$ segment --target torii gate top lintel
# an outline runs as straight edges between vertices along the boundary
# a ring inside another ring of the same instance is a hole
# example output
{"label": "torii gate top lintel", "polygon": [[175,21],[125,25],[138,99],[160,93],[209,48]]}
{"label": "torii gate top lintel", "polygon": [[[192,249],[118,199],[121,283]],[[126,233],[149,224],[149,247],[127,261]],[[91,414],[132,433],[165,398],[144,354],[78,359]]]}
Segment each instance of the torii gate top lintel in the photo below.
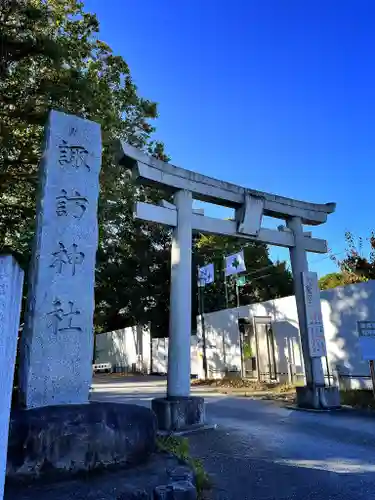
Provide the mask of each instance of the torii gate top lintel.
{"label": "torii gate top lintel", "polygon": [[120,162],[126,166],[132,169],[134,176],[143,184],[156,184],[163,185],[173,191],[184,189],[191,191],[195,199],[214,203],[238,209],[242,206],[246,195],[263,201],[263,215],[284,219],[296,216],[300,217],[303,224],[312,225],[318,225],[327,221],[327,215],[335,211],[336,203],[319,204],[302,201],[255,190],[239,186],[172,165],[145,154],[138,149],[122,141],[121,142]]}
{"label": "torii gate top lintel", "polygon": [[[315,204],[292,199],[241,187],[177,167],[147,155],[122,141],[119,145],[119,162],[131,170],[137,181],[145,185],[157,185],[175,194],[175,200],[179,192],[189,193],[190,201],[186,201],[191,208],[184,212],[183,220],[192,219],[189,223],[193,231],[231,236],[289,248],[297,246],[295,231],[291,227],[292,221],[298,220],[302,229],[302,224],[317,225],[324,223],[328,215],[335,210],[335,203]],[[134,214],[136,218],[175,227],[182,224],[178,220],[178,213],[182,214],[181,207],[164,201],[159,206],[137,201]],[[226,220],[208,217],[191,207],[193,198],[229,207],[235,208],[235,220]],[[317,253],[327,253],[327,244],[325,240],[312,238],[310,233],[301,233],[301,240],[299,244],[304,250]],[[276,229],[271,229],[261,226],[263,215],[285,220],[287,227],[281,226]]]}

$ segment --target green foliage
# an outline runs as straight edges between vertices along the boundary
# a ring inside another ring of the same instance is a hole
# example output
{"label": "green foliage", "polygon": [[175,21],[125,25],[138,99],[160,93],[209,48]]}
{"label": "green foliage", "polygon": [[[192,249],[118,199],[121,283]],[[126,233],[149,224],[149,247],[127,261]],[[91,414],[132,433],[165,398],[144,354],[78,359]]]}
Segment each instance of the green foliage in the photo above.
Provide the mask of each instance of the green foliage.
{"label": "green foliage", "polygon": [[[215,282],[204,287],[204,293],[205,313],[225,308],[226,306],[224,276],[224,257],[243,249],[247,272],[247,283],[239,288],[240,300],[241,305],[287,296],[293,294],[293,282],[292,275],[286,267],[285,261],[273,263],[269,257],[268,249],[265,244],[252,242],[245,242],[235,238],[215,235],[198,235],[195,240],[193,259],[193,283],[196,287],[197,280],[196,273],[197,267],[213,262],[215,266]],[[235,307],[236,303],[235,279],[230,277],[227,281],[228,289],[228,299],[229,307]]]}
{"label": "green foliage", "polygon": [[334,288],[339,286],[343,286],[351,283],[350,279],[345,274],[337,272],[333,273],[331,273],[324,276],[319,279],[319,287],[321,290],[325,290]]}
{"label": "green foliage", "polygon": [[243,356],[244,360],[246,360],[251,359],[253,355],[251,347],[249,343],[247,342],[243,342]]}
{"label": "green foliage", "polygon": [[[99,247],[97,255],[95,298],[96,303],[95,322],[97,331],[113,330],[140,322],[152,322],[154,335],[165,336],[168,330],[170,264],[170,230],[161,226],[134,221],[133,208],[136,200],[157,201],[168,196],[154,189],[142,189],[132,184],[126,170],[116,162],[111,144],[114,138],[122,139],[163,160],[167,160],[162,143],[151,140],[154,129],[152,122],[157,116],[157,104],[139,95],[126,61],[114,53],[108,45],[98,38],[99,22],[95,15],[85,12],[83,3],[76,0],[3,0],[0,4],[0,105],[0,252],[10,248],[18,254],[22,265],[27,269],[35,224],[36,189],[38,184],[38,169],[43,141],[43,127],[51,108],[96,121],[101,124],[103,149],[99,206]],[[240,289],[241,304],[292,294],[292,279],[283,262],[272,265],[266,246],[246,243],[245,256],[249,271],[254,272],[246,285]],[[234,239],[200,235],[195,242],[193,274],[196,285],[196,265],[214,261],[219,274],[223,255],[236,251],[243,245]],[[226,307],[222,275],[205,293],[207,311]],[[229,304],[235,304],[234,286],[229,284]]]}
{"label": "green foliage", "polygon": [[96,325],[98,330],[119,328],[138,321],[151,321],[168,315],[169,250],[170,236],[168,229],[135,222],[132,211],[136,199],[157,201],[163,195],[157,191],[137,188],[131,183],[125,169],[117,165],[110,145],[114,138],[120,138],[162,159],[167,159],[162,143],[150,140],[154,129],[150,122],[157,117],[157,104],[139,96],[126,61],[113,53],[110,47],[98,38],[99,23],[95,15],[85,12],[82,3],[76,0],[6,0],[0,3],[0,40],[2,45],[0,63],[0,251],[9,248],[18,253],[25,268],[28,264],[35,221],[35,202],[44,126],[50,108],[70,113],[99,122],[102,128],[103,151],[99,208],[99,244],[96,275]]}
{"label": "green foliage", "polygon": [[157,439],[157,446],[159,450],[167,452],[172,454],[176,456],[181,459],[184,459],[184,457],[189,457],[189,444],[187,438],[178,437],[171,435],[166,436],[159,436]]}
{"label": "green foliage", "polygon": [[158,437],[157,444],[159,450],[175,455],[179,460],[189,465],[194,472],[196,482],[196,486],[199,497],[201,497],[203,491],[211,488],[211,482],[201,460],[190,457],[189,443],[187,439],[170,435],[165,437]]}
{"label": "green foliage", "polygon": [[375,233],[371,232],[370,236],[367,239],[370,249],[369,253],[367,257],[363,255],[363,238],[359,237],[356,242],[352,232],[346,232],[345,235],[346,244],[347,244],[345,259],[339,260],[332,254],[331,259],[336,263],[345,279],[345,284],[364,282],[375,278]]}

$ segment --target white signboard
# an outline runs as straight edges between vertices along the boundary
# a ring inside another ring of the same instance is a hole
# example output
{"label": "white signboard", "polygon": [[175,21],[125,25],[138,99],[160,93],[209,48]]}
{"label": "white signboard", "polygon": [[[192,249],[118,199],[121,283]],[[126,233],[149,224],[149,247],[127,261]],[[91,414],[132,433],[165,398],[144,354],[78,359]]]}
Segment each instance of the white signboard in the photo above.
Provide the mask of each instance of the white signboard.
{"label": "white signboard", "polygon": [[358,321],[359,345],[361,350],[362,356],[364,360],[375,360],[375,321]]}
{"label": "white signboard", "polygon": [[214,264],[212,263],[205,266],[198,268],[198,286],[204,286],[214,282]]}
{"label": "white signboard", "polygon": [[317,274],[313,272],[303,272],[302,277],[307,326],[309,345],[310,357],[322,357],[326,356],[326,346],[324,332],[322,315],[321,310],[320,293]]}

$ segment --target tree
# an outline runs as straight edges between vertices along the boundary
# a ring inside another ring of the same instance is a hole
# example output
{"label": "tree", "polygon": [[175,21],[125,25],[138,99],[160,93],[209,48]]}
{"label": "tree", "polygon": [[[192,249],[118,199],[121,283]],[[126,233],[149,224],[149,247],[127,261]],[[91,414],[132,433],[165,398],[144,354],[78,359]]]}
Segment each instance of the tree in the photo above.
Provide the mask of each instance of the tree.
{"label": "tree", "polygon": [[[83,4],[77,0],[3,0],[0,4],[0,41],[2,45],[0,62],[0,251],[8,247],[18,253],[24,266],[28,264],[35,219],[35,200],[44,125],[50,108],[70,113],[99,122],[102,128],[103,149],[99,206],[99,246],[97,257],[95,298],[96,302],[95,324],[97,331],[111,330],[140,322],[152,322],[157,335],[166,335],[168,322],[170,266],[170,229],[133,220],[133,208],[136,200],[156,202],[167,195],[158,190],[137,187],[132,183],[126,170],[117,164],[111,144],[114,138],[122,139],[161,159],[166,160],[163,144],[152,140],[154,129],[151,123],[157,116],[157,104],[139,96],[126,61],[113,53],[110,47],[98,38],[99,23],[95,15],[85,12]],[[249,269],[256,271],[251,280],[241,291],[241,303],[268,299],[292,293],[290,276],[283,263],[273,266],[269,258],[266,246],[249,243],[244,250]],[[222,262],[222,254],[238,250],[241,245],[237,240],[206,236],[198,239],[195,256],[199,264],[214,256],[217,262]],[[226,306],[222,281],[207,291],[207,306],[212,309]],[[264,276],[263,267],[270,271],[271,276]],[[229,298],[233,302],[233,286]]]}
{"label": "tree", "polygon": [[[226,308],[226,298],[224,276],[224,257],[237,252],[243,249],[246,266],[247,283],[239,289],[241,305],[264,301],[293,294],[293,279],[284,262],[273,263],[269,256],[267,245],[256,242],[245,242],[236,238],[212,235],[199,235],[195,240],[193,259],[193,281],[195,288],[197,281],[197,267],[213,262],[215,266],[215,279],[214,283],[205,287],[204,291],[205,313]],[[236,306],[236,292],[233,278],[227,278],[228,303],[231,308]]]}
{"label": "tree", "polygon": [[319,287],[321,290],[325,290],[334,288],[339,286],[343,286],[351,283],[350,279],[346,274],[339,272],[333,272],[335,273],[330,273],[324,276],[319,279]]}
{"label": "tree", "polygon": [[346,280],[346,284],[367,281],[371,279],[375,279],[375,234],[373,231],[367,240],[370,247],[370,251],[368,257],[363,255],[363,238],[359,237],[356,243],[352,232],[346,232],[345,235],[347,246],[344,259],[338,260],[335,256],[331,256],[332,260],[337,264]]}
{"label": "tree", "polygon": [[22,263],[26,267],[29,260],[35,220],[35,200],[44,125],[50,108],[70,113],[99,122],[102,128],[103,150],[99,207],[99,244],[96,279],[96,323],[98,330],[119,328],[133,322],[156,319],[158,307],[165,316],[167,305],[164,300],[157,300],[157,294],[165,295],[158,282],[168,289],[167,255],[169,247],[169,230],[133,221],[132,211],[136,199],[157,201],[164,195],[156,190],[139,189],[132,184],[126,171],[116,163],[111,144],[115,138],[124,139],[128,142],[163,160],[167,159],[162,143],[151,140],[154,129],[150,122],[157,117],[157,104],[139,96],[126,61],[113,53],[110,47],[98,38],[99,24],[95,15],[85,12],[82,3],[76,0],[8,0],[0,3],[0,40],[2,47],[0,60],[0,251],[10,247],[20,255]]}

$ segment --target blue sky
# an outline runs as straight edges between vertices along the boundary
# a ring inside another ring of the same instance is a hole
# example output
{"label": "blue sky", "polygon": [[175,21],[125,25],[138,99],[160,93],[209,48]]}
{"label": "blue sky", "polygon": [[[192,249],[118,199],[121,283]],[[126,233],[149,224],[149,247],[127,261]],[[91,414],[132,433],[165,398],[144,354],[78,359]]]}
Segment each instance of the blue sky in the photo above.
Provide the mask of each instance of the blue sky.
{"label": "blue sky", "polygon": [[[159,103],[160,117],[157,122],[157,137],[164,141],[174,164],[245,186],[313,202],[337,202],[337,210],[325,225],[312,229],[313,235],[327,239],[329,248],[340,257],[345,248],[344,233],[348,229],[365,238],[375,226],[373,191],[375,148],[375,32],[374,28],[375,4],[373,0],[204,0],[85,0],[86,10],[97,13],[101,26],[101,38],[126,59],[141,94]],[[309,255],[310,268],[321,275],[335,270],[335,266],[327,256]],[[272,248],[273,258],[288,259],[288,251]]]}

